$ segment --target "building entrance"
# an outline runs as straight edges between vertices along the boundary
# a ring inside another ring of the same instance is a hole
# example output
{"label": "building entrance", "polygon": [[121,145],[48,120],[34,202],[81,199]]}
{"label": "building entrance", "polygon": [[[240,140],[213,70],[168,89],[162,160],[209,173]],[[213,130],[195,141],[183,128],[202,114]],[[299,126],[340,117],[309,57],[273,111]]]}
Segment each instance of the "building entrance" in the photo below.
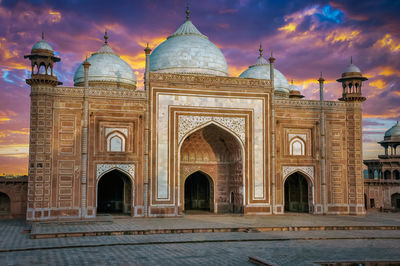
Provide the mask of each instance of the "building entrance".
{"label": "building entrance", "polygon": [[300,173],[296,172],[289,176],[286,180],[284,185],[285,201],[285,212],[309,212],[309,186],[306,178]]}
{"label": "building entrance", "polygon": [[97,208],[97,213],[114,213],[127,214],[131,212],[132,190],[132,186],[129,177],[125,174],[117,170],[114,170],[101,177],[98,183]]}
{"label": "building entrance", "polygon": [[7,194],[0,192],[0,215],[9,214],[10,212],[10,199]]}
{"label": "building entrance", "polygon": [[392,207],[396,210],[400,210],[400,193],[396,193],[391,196]]}
{"label": "building entrance", "polygon": [[211,206],[210,206],[213,202],[211,195],[213,192],[211,188],[212,181],[210,177],[203,173],[198,171],[188,177],[185,182],[185,193],[184,191],[185,199],[185,210],[196,210],[211,211]]}

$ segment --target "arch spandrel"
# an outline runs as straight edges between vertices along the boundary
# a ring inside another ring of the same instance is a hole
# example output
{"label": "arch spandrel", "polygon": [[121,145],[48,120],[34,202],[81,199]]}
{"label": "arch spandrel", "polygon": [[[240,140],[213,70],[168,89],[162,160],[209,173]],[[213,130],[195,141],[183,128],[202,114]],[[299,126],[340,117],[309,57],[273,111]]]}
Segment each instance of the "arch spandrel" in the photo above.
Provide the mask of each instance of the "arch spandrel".
{"label": "arch spandrel", "polygon": [[135,177],[135,164],[97,164],[96,173],[96,179],[99,180],[101,176],[102,176],[105,174],[114,170],[118,170],[126,174],[134,181]]}
{"label": "arch spandrel", "polygon": [[299,172],[303,174],[308,178],[309,178],[313,185],[314,181],[314,167],[312,166],[283,166],[283,182],[287,177],[296,172]]}
{"label": "arch spandrel", "polygon": [[231,133],[237,138],[238,138],[243,145],[245,144],[246,134],[246,122],[244,117],[231,117],[209,116],[185,115],[178,115],[178,143],[181,144],[186,138],[188,136],[194,132],[211,124],[218,126],[227,131]]}

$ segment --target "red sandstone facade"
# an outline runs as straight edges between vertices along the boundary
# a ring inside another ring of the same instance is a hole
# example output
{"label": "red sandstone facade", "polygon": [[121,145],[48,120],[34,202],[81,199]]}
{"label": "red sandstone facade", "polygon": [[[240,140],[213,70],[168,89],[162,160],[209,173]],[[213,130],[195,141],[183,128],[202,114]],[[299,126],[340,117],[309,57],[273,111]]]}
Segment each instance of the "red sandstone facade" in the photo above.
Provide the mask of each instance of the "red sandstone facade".
{"label": "red sandstone facade", "polygon": [[[300,99],[302,95],[276,90],[274,83],[274,58],[270,58],[270,79],[239,78],[199,74],[160,73],[149,69],[150,48],[146,47],[145,89],[141,90],[118,79],[114,81],[90,80],[88,75],[91,65],[87,60],[83,63],[84,79],[71,87],[63,87],[52,73],[53,63],[59,60],[50,49],[37,49],[35,44],[31,54],[26,56],[32,62],[32,76],[26,81],[31,87],[31,111],[29,169],[26,219],[30,221],[65,219],[91,219],[102,213],[118,213],[134,217],[177,216],[193,211],[204,211],[212,213],[242,213],[246,215],[271,215],[294,211],[318,214],[350,214],[361,215],[365,213],[362,171],[361,102],[365,100],[361,93],[362,75],[352,63],[339,80],[342,84],[343,93],[340,101],[323,101],[323,78],[319,78],[321,93],[321,101]],[[102,54],[115,55],[108,45],[106,35],[105,44],[96,55]]]}

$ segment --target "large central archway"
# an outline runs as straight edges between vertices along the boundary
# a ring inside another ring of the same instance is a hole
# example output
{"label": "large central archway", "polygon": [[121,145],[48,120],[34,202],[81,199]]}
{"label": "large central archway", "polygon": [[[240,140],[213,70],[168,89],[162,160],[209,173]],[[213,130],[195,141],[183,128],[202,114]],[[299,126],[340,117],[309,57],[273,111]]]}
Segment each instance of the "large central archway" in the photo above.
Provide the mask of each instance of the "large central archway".
{"label": "large central archway", "polygon": [[203,173],[198,171],[188,177],[185,182],[185,188],[184,192],[185,198],[185,210],[194,210],[213,211],[213,194],[214,196],[213,182],[210,177]]}
{"label": "large central archway", "polygon": [[120,171],[116,170],[112,170],[101,177],[98,183],[97,196],[97,213],[127,214],[131,213],[132,201],[132,186],[131,181],[128,176]]}
{"label": "large central archway", "polygon": [[312,199],[311,187],[309,183],[305,177],[299,172],[296,172],[287,177],[284,186],[285,203],[284,207],[286,212],[303,212],[307,213],[310,212],[310,207]]}
{"label": "large central archway", "polygon": [[[187,136],[181,146],[180,155],[180,172],[181,192],[184,196],[181,203],[185,210],[197,204],[192,198],[187,195],[187,191],[192,191],[196,186],[201,190],[200,194],[209,193],[208,199],[209,203],[201,199],[202,204],[208,205],[207,210],[216,213],[226,213],[230,212],[239,213],[243,213],[243,152],[240,140],[232,133],[221,126],[212,123],[201,128]],[[206,191],[205,187],[214,188]]]}

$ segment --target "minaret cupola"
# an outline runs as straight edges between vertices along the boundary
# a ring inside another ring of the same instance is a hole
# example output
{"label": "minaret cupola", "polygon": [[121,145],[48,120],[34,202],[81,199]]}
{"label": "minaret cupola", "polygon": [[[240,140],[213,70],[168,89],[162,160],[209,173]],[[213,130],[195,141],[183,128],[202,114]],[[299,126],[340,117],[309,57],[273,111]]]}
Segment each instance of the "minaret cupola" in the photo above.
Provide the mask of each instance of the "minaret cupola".
{"label": "minaret cupola", "polygon": [[38,84],[46,84],[50,85],[55,86],[63,84],[57,80],[57,78],[54,74],[53,68],[55,62],[59,62],[62,60],[58,57],[54,56],[54,51],[48,42],[47,43],[44,37],[44,33],[42,33],[42,39],[33,45],[31,52],[31,54],[23,56],[31,61],[31,78],[26,80],[27,84],[31,85]]}
{"label": "minaret cupola", "polygon": [[366,98],[362,96],[362,82],[367,80],[367,78],[363,76],[362,77],[361,70],[355,65],[354,65],[351,57],[350,66],[349,64],[343,73],[341,78],[337,79],[337,81],[342,83],[343,90],[342,95],[342,97],[338,100],[343,101],[358,101],[362,102],[366,100]]}

